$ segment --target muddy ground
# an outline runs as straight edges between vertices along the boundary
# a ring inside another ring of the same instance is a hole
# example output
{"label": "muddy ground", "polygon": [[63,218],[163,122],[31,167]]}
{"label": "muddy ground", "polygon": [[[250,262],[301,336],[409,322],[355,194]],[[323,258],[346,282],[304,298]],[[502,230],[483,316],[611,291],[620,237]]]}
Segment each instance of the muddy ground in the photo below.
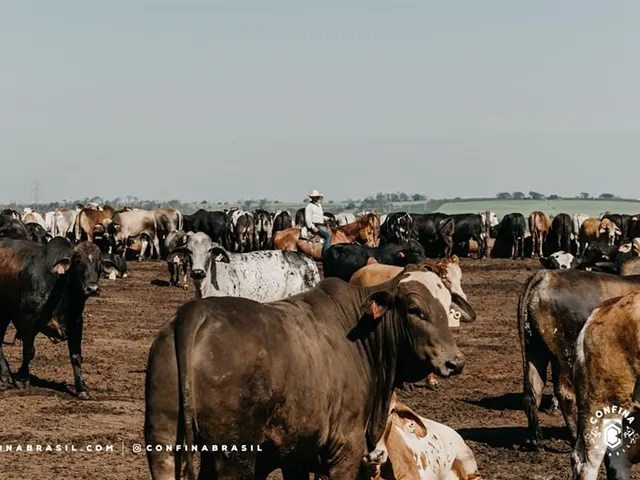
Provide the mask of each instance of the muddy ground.
{"label": "muddy ground", "polygon": [[[144,374],[148,351],[157,330],[183,302],[193,297],[193,292],[157,285],[157,280],[166,280],[166,265],[159,262],[131,263],[129,278],[115,281],[102,280],[102,297],[89,300],[85,318],[84,363],[85,380],[94,393],[90,401],[78,401],[68,392],[72,385],[72,373],[65,344],[54,345],[45,337],[38,337],[36,359],[31,363],[32,385],[29,389],[0,392],[0,447],[32,444],[73,445],[79,450],[87,444],[114,445],[112,453],[67,452],[35,453],[0,452],[0,479],[149,479],[145,454],[132,452],[132,445],[143,441],[144,397]],[[519,446],[525,439],[526,418],[521,408],[522,369],[515,314],[518,296],[525,280],[538,268],[538,261],[478,260],[463,260],[463,286],[479,316],[474,324],[464,324],[455,333],[458,344],[467,357],[467,365],[462,375],[450,380],[442,380],[440,390],[435,392],[420,387],[399,396],[419,413],[457,429],[472,448],[485,479],[571,479],[568,442],[561,416],[540,415],[547,441],[545,450],[537,453],[521,451]],[[14,346],[3,346],[13,371],[19,368],[21,351],[19,342]],[[14,338],[10,329],[6,340]]]}

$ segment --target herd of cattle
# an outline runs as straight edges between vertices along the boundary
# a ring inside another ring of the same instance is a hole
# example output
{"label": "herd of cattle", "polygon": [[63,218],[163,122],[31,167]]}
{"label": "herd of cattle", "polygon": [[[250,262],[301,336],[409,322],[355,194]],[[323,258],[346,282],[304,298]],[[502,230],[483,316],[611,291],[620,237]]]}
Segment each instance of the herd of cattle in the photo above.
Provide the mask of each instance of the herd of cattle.
{"label": "herd of cattle", "polygon": [[[35,355],[34,338],[40,332],[55,342],[67,341],[78,398],[90,397],[82,375],[83,312],[87,298],[100,294],[100,277],[126,278],[129,251],[142,260],[148,254],[166,261],[171,285],[195,286],[195,299],[184,304],[160,330],[150,350],[146,376],[145,441],[149,445],[242,444],[261,445],[261,450],[223,456],[201,452],[199,478],[265,478],[279,467],[285,479],[317,478],[422,479],[482,479],[472,452],[455,430],[420,416],[398,400],[394,389],[426,379],[432,389],[440,378],[461,374],[466,361],[450,330],[477,318],[463,290],[459,256],[522,258],[537,255],[545,268],[527,280],[517,308],[524,374],[524,409],[529,420],[530,447],[539,448],[542,440],[538,413],[549,364],[551,368],[555,406],[561,408],[574,444],[572,459],[575,479],[594,479],[604,459],[609,479],[630,478],[631,464],[640,461],[640,444],[633,435],[634,415],[627,415],[626,447],[620,455],[606,455],[602,435],[593,434],[607,416],[593,417],[606,403],[634,413],[640,399],[640,277],[638,258],[640,227],[636,216],[606,214],[597,219],[582,215],[531,213],[528,219],[516,212],[500,219],[493,213],[451,215],[366,212],[325,216],[332,233],[332,246],[323,257],[320,241],[304,229],[304,211],[205,211],[186,216],[174,209],[144,210],[92,205],[48,212],[4,210],[0,214],[0,322],[2,337],[11,322],[22,345],[23,361],[17,373],[12,374],[0,347],[0,389],[29,385],[29,364]],[[185,468],[189,478],[196,478],[191,449],[153,449],[147,453],[152,479],[176,479]]]}

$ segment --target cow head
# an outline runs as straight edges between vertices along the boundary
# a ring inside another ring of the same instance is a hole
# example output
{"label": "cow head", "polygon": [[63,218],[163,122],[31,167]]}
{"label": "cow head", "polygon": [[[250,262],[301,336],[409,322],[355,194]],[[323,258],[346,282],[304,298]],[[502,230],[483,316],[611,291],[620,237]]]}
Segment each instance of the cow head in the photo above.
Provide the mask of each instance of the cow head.
{"label": "cow head", "polygon": [[469,303],[465,293],[463,292],[461,284],[462,272],[459,263],[459,258],[454,255],[453,257],[435,262],[431,260],[423,261],[422,266],[426,269],[433,272],[438,275],[445,286],[451,294],[451,305],[446,304],[443,306],[449,310],[449,326],[459,326],[459,322],[473,322],[476,318],[476,313]]}
{"label": "cow head", "polygon": [[212,241],[205,233],[201,232],[196,233],[188,232],[185,246],[175,249],[174,252],[183,252],[188,255],[191,267],[191,276],[195,281],[204,280],[210,273],[212,285],[215,289],[219,289],[216,272],[216,262],[230,263],[230,258],[228,252],[220,245]]}
{"label": "cow head", "polygon": [[544,268],[552,270],[559,269],[571,269],[576,267],[579,263],[577,259],[571,254],[563,251],[559,251],[547,257],[541,257],[540,261]]}
{"label": "cow head", "polygon": [[424,378],[427,374],[434,372],[443,377],[458,374],[462,371],[465,362],[464,357],[458,348],[449,329],[448,312],[442,305],[451,305],[451,295],[437,275],[418,265],[412,265],[404,268],[403,273],[392,282],[385,284],[385,288],[370,295],[363,304],[362,308],[368,318],[373,318],[376,323],[383,321],[387,312],[391,312],[395,326],[387,324],[382,328],[389,328],[390,334],[396,336],[399,342],[396,379],[401,382],[415,382]]}
{"label": "cow head", "polygon": [[614,245],[616,238],[622,235],[622,232],[614,222],[607,218],[601,221],[598,232],[600,238],[605,238],[610,246]]}
{"label": "cow head", "polygon": [[100,296],[100,290],[99,282],[103,269],[103,255],[99,248],[94,244],[90,242],[82,242],[75,247],[75,255],[71,271],[71,281],[75,284],[78,289],[82,291],[85,297]]}
{"label": "cow head", "polygon": [[110,278],[123,278],[127,277],[128,273],[128,268],[125,260],[119,255],[109,254],[103,255],[102,266],[102,274]]}

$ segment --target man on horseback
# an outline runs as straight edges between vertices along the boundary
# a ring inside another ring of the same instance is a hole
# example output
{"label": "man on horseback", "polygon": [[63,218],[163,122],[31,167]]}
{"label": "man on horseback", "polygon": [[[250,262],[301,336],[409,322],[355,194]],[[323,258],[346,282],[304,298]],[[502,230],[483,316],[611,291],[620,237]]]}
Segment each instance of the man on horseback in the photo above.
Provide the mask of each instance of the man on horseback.
{"label": "man on horseback", "polygon": [[331,245],[331,232],[325,227],[325,219],[323,209],[320,203],[324,195],[317,190],[314,190],[308,193],[310,200],[305,209],[305,222],[307,229],[323,238],[324,242],[322,251],[323,255]]}

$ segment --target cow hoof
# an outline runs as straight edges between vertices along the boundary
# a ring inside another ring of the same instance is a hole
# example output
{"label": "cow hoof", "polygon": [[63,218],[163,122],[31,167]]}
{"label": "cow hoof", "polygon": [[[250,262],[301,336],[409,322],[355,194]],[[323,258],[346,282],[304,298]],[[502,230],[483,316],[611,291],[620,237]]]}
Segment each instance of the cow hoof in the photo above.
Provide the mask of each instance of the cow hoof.
{"label": "cow hoof", "polygon": [[186,290],[188,289],[188,285],[184,284],[186,285],[183,285],[183,289]]}
{"label": "cow hoof", "polygon": [[439,390],[439,384],[437,380],[433,379],[427,379],[426,384],[426,388],[430,390],[435,391]]}
{"label": "cow hoof", "polygon": [[15,380],[15,387],[19,389],[25,389],[29,387],[29,380]]}
{"label": "cow hoof", "polygon": [[82,400],[86,400],[90,399],[90,396],[87,391],[82,391],[78,393],[77,392],[77,397]]}
{"label": "cow hoof", "polygon": [[522,452],[523,451],[536,452],[540,450],[540,446],[538,441],[527,440],[521,447]]}
{"label": "cow hoof", "polygon": [[380,471],[382,465],[386,462],[387,458],[386,452],[382,450],[375,450],[371,452],[363,457],[362,461],[365,467],[366,473],[370,477],[376,476]]}
{"label": "cow hoof", "polygon": [[0,391],[3,391],[8,390],[13,388],[14,386],[12,381],[2,380],[4,381],[0,381]]}

